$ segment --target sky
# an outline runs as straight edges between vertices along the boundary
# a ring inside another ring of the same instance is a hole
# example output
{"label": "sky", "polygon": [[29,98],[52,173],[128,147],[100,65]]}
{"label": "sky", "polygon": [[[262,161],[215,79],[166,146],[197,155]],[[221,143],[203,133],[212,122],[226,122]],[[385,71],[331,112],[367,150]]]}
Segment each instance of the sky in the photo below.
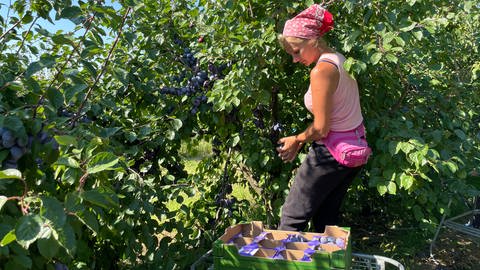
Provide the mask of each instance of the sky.
{"label": "sky", "polygon": [[[54,20],[55,16],[55,11],[51,10],[50,16],[53,20],[54,24],[44,19],[40,18],[36,21],[36,25],[38,25],[52,33],[54,33],[59,30],[61,30],[64,32],[68,32],[74,30],[75,24],[69,20],[66,19]],[[14,0],[0,0],[0,16],[2,16],[4,20],[7,18],[9,8],[8,7],[16,1]],[[105,6],[113,6],[115,10],[120,10],[121,6],[118,2],[110,0],[105,0]],[[78,5],[78,0],[73,0],[71,5]],[[21,31],[28,29],[31,24],[26,24],[28,25],[24,26],[25,29],[21,28]],[[12,16],[12,10],[10,10],[10,16]],[[84,33],[78,33],[79,35]]]}

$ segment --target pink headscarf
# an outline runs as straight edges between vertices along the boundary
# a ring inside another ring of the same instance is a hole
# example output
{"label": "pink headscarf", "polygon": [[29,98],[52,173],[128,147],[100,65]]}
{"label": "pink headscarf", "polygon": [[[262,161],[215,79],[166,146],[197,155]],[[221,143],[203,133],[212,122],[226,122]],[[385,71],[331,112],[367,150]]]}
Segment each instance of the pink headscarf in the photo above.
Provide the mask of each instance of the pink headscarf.
{"label": "pink headscarf", "polygon": [[334,23],[332,14],[324,8],[317,4],[313,4],[308,8],[303,11],[290,20],[287,20],[284,26],[283,35],[286,36],[296,37],[308,39],[317,38],[324,35],[327,32],[333,29],[333,25]]}

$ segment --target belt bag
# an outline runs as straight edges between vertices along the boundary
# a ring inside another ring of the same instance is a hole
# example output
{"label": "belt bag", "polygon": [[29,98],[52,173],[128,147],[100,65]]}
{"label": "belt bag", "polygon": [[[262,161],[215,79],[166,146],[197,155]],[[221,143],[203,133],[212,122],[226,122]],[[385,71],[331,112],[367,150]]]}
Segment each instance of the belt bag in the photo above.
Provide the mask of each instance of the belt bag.
{"label": "belt bag", "polygon": [[322,139],[323,143],[335,159],[341,164],[348,167],[357,167],[366,164],[370,155],[371,155],[372,151],[367,142],[365,132],[365,128],[363,123],[353,130],[340,132],[330,131],[326,137]]}

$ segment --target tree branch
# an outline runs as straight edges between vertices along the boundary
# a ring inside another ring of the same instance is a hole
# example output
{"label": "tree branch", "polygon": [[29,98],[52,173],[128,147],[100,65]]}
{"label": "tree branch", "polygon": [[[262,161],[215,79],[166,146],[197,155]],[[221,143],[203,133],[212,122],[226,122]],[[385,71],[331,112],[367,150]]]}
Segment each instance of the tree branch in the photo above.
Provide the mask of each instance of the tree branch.
{"label": "tree branch", "polygon": [[324,0],[323,0],[321,4],[322,7],[326,7],[333,3],[334,1],[335,3],[335,0],[331,0],[327,2]]}
{"label": "tree branch", "polygon": [[6,31],[0,36],[0,40],[1,40],[15,28],[20,24],[23,19],[23,17],[17,21],[13,26]]}
{"label": "tree branch", "polygon": [[7,82],[1,87],[0,88],[0,92],[7,88],[9,86],[10,86],[12,81],[15,81],[21,77],[25,72],[24,70],[23,72],[22,72],[18,75],[11,81]]}
{"label": "tree branch", "polygon": [[20,196],[12,196],[7,198],[7,200],[18,200],[20,204],[21,210],[24,215],[28,214],[28,209],[29,207],[26,203],[25,205],[24,199],[26,195],[28,192],[28,187],[26,181],[22,178],[18,180],[20,180],[23,184],[24,186],[24,190],[22,195]]}
{"label": "tree branch", "polygon": [[397,64],[396,68],[397,72],[400,76],[401,83],[404,87],[404,89],[400,97],[397,101],[392,107],[390,111],[390,112],[394,112],[398,110],[406,97],[412,88],[416,86],[412,85],[410,85],[407,80],[406,80],[402,74],[402,73],[398,64]]}
{"label": "tree branch", "polygon": [[18,55],[23,46],[26,39],[31,30],[31,29],[36,22],[39,17],[37,16],[31,24],[29,28],[26,33],[22,39],[22,41],[16,53]]}
{"label": "tree branch", "polygon": [[103,75],[109,63],[110,59],[122,33],[122,30],[128,16],[132,8],[130,6],[126,11],[123,17],[121,25],[120,25],[118,33],[111,48],[103,65],[100,73],[96,77],[94,82],[88,90],[79,108],[78,109],[76,114],[72,118],[70,123],[71,127],[74,127],[76,122],[80,117],[81,116],[81,112],[83,109],[87,101],[90,97],[94,88],[95,88],[100,79]]}
{"label": "tree branch", "polygon": [[83,188],[85,184],[87,178],[89,174],[88,172],[85,172],[81,177],[79,181],[79,185],[77,191],[79,191],[80,192]]}
{"label": "tree branch", "polygon": [[250,185],[257,195],[262,196],[263,192],[263,190],[259,185],[257,181],[258,180],[255,180],[251,171],[242,163],[237,166],[239,166],[241,171],[246,178]]}
{"label": "tree branch", "polygon": [[[58,79],[63,70],[66,66],[71,60],[73,56],[77,51],[77,50],[84,41],[86,36],[90,29],[94,18],[95,18],[96,14],[97,13],[93,13],[91,17],[88,20],[88,25],[86,25],[85,31],[79,42],[75,45],[71,53],[68,58],[65,62],[60,69],[58,69],[54,77],[47,88],[45,89],[50,89],[53,85]],[[33,117],[35,120],[36,116],[36,113],[38,108],[42,103],[46,95],[42,94],[33,111]],[[57,92],[61,86],[61,83],[57,88]]]}

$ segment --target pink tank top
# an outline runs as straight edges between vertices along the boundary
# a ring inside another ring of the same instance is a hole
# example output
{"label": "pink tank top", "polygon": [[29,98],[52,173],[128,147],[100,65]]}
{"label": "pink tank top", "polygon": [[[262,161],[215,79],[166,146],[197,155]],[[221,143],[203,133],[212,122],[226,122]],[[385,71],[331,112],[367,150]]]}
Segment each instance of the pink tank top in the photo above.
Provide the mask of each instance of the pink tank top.
{"label": "pink tank top", "polygon": [[[330,117],[330,130],[335,131],[346,131],[351,130],[357,127],[362,123],[363,119],[361,111],[359,93],[357,82],[343,69],[343,65],[345,58],[341,53],[326,53],[321,55],[317,63],[323,60],[327,60],[336,64],[340,73],[338,86],[333,96],[333,102],[332,111]],[[304,97],[304,102],[307,109],[312,113],[312,98],[310,86]]]}

